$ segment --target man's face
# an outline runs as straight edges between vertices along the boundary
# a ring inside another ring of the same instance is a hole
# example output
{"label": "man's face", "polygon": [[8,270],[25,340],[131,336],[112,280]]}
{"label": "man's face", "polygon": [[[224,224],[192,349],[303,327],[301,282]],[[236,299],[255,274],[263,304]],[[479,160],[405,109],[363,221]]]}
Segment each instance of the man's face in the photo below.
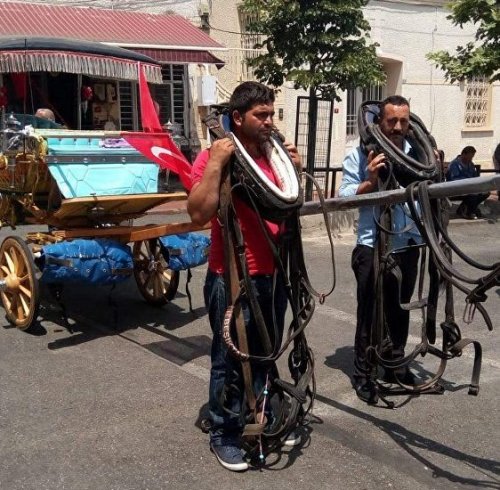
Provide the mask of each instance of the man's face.
{"label": "man's face", "polygon": [[384,135],[395,145],[400,148],[403,148],[403,141],[408,132],[410,119],[410,108],[406,105],[395,105],[389,104],[385,106],[384,116],[379,123],[381,129]]}
{"label": "man's face", "polygon": [[468,152],[470,153],[465,153],[461,155],[461,159],[463,163],[468,164],[472,163],[475,153],[476,152]]}
{"label": "man's face", "polygon": [[263,143],[269,140],[273,125],[274,105],[272,104],[259,104],[255,105],[243,115],[236,111],[234,112],[233,116],[234,122],[239,131],[244,138],[258,142]]}

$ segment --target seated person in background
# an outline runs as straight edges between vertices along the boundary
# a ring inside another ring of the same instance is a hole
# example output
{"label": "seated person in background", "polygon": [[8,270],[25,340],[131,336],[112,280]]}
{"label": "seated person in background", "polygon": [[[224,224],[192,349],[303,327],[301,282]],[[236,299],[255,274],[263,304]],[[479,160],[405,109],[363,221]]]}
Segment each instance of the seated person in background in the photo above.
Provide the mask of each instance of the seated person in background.
{"label": "seated person in background", "polygon": [[[460,180],[468,178],[479,177],[478,172],[475,167],[473,160],[476,150],[473,146],[466,146],[458,156],[450,163],[446,176],[448,181]],[[478,207],[484,200],[488,198],[489,192],[482,194],[473,194],[457,197],[457,199],[461,199],[462,201],[457,210],[457,215],[467,219],[476,219],[482,217],[481,213]]]}
{"label": "seated person in background", "polygon": [[52,110],[47,108],[40,108],[35,112],[35,117],[41,118],[42,119],[46,119],[52,122],[55,122],[55,116]]}
{"label": "seated person in background", "polygon": [[25,118],[25,124],[31,124],[34,128],[41,129],[54,129],[65,128],[66,126],[59,124],[55,121],[55,117],[54,113],[51,109],[47,108],[39,108],[33,116],[21,116],[21,118]]}
{"label": "seated person in background", "polygon": [[[494,151],[493,157],[493,161],[494,167],[497,173],[500,173],[500,142],[496,147]],[[497,194],[498,199],[500,200],[500,191],[498,191]]]}

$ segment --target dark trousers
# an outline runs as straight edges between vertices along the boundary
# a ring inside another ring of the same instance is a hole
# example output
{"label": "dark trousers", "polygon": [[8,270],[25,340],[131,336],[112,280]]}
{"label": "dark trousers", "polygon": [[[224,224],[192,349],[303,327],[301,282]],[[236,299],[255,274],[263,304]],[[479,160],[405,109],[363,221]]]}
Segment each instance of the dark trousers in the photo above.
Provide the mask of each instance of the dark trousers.
{"label": "dark trousers", "polygon": [[[400,308],[400,302],[405,303],[409,302],[413,293],[418,273],[419,248],[414,247],[401,252],[392,254],[396,263],[400,268],[402,273],[401,298],[399,298],[399,289],[397,279],[392,273],[388,272],[384,275],[384,308],[386,321],[392,346],[392,358],[397,359],[403,357],[409,330],[409,311]],[[370,344],[372,328],[374,320],[375,297],[374,264],[374,249],[364,245],[356,245],[352,255],[352,266],[357,282],[357,321],[354,348],[354,380],[358,381],[368,376],[370,369],[367,359],[366,350]]]}
{"label": "dark trousers", "polygon": [[464,207],[466,214],[471,214],[476,213],[478,206],[489,197],[489,193],[485,193],[481,194],[474,194],[463,196],[455,199],[462,199],[460,206],[463,210]]}

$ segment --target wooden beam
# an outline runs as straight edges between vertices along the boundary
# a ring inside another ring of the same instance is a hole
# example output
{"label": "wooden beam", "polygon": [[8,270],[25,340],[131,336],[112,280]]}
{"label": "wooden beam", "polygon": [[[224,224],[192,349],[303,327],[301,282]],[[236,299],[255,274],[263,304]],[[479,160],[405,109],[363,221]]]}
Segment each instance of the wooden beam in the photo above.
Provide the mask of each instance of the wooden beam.
{"label": "wooden beam", "polygon": [[203,226],[197,226],[190,222],[185,222],[181,223],[168,223],[160,225],[128,226],[129,227],[119,226],[104,228],[79,228],[63,230],[57,230],[53,232],[54,235],[63,239],[80,238],[113,238],[124,243],[139,241],[155,238],[167,235],[210,229],[210,222]]}

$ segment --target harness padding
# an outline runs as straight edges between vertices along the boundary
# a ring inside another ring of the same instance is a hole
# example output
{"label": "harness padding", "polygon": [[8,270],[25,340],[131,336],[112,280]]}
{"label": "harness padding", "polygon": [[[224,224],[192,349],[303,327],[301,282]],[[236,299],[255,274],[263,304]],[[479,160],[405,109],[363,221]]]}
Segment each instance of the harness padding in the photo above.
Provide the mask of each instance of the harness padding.
{"label": "harness padding", "polygon": [[294,165],[289,156],[278,143],[273,136],[266,146],[267,157],[274,175],[279,184],[277,185],[271,181],[248,153],[235,135],[231,132],[231,136],[242,155],[246,164],[247,164],[267,188],[271,192],[277,197],[288,203],[293,203],[297,201],[300,191],[297,173],[294,168]]}

